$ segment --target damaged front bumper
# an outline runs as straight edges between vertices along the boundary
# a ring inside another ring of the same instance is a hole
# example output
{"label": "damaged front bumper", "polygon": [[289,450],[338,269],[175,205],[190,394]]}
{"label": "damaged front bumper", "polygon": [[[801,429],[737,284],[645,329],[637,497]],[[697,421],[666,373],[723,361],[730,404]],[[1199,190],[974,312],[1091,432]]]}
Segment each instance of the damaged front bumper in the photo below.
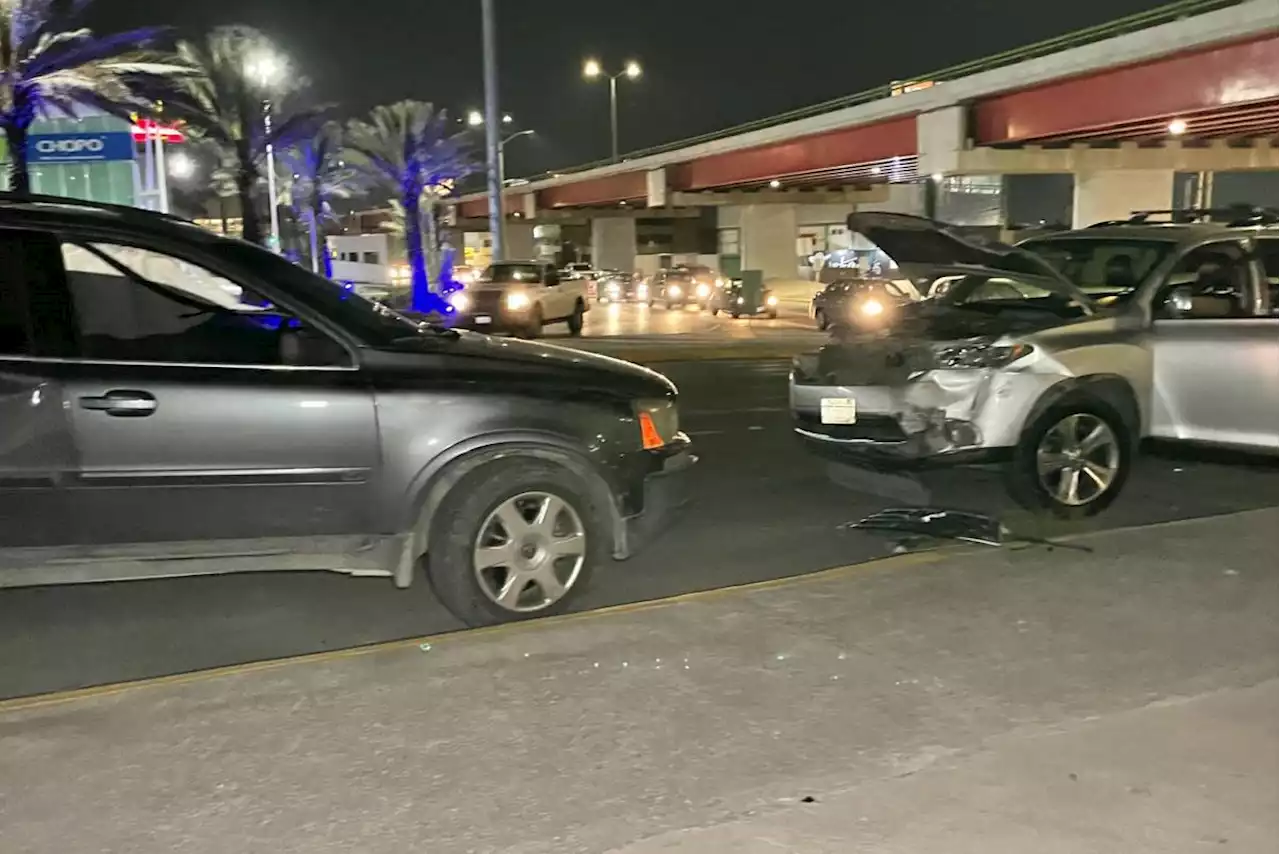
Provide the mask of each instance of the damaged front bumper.
{"label": "damaged front bumper", "polygon": [[818,456],[836,462],[856,464],[880,470],[909,469],[1003,462],[1016,444],[1027,417],[1043,393],[1062,377],[1033,372],[990,369],[946,369],[912,370],[908,363],[898,370],[851,372],[849,378],[861,381],[845,385],[834,371],[823,377],[798,359],[791,373],[790,402],[795,434]]}

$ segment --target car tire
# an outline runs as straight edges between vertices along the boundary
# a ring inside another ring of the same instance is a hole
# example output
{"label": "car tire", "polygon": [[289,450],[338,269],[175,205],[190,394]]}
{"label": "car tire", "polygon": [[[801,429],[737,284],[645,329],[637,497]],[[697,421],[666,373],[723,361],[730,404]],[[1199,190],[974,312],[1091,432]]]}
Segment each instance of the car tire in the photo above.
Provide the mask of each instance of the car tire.
{"label": "car tire", "polygon": [[[487,464],[461,479],[446,496],[432,517],[428,553],[424,560],[426,574],[432,590],[447,610],[469,627],[480,627],[564,613],[589,585],[594,569],[608,561],[611,550],[611,519],[608,507],[601,503],[578,475],[558,464],[531,458],[512,458]],[[502,516],[536,521],[538,502],[549,496],[561,503],[545,534],[531,525],[523,532],[528,544],[509,553],[513,565],[496,564],[483,568],[475,555],[479,548],[494,548],[492,560],[503,560],[503,540],[515,537],[503,527]],[[546,543],[568,543],[577,534],[578,546],[548,563],[545,556],[540,560],[523,549],[545,549]],[[522,584],[509,605],[503,604],[504,595],[514,583]],[[542,587],[552,578],[562,587],[562,592]]]}
{"label": "car tire", "polygon": [[541,337],[543,326],[543,318],[541,305],[535,305],[530,315],[529,319],[521,331],[519,336],[528,339],[535,339]]}
{"label": "car tire", "polygon": [[814,319],[818,330],[826,332],[829,327],[829,323],[824,310],[819,309],[815,311]]}
{"label": "car tire", "polygon": [[772,309],[767,312],[768,319],[778,319],[778,312],[776,309]]}
{"label": "car tire", "polygon": [[1066,519],[1078,519],[1095,515],[1110,506],[1123,489],[1131,470],[1135,447],[1132,431],[1115,408],[1104,401],[1087,395],[1071,395],[1049,407],[1024,429],[1005,472],[1007,491],[1019,505],[1034,512]]}
{"label": "car tire", "polygon": [[720,307],[711,307],[710,312],[713,317],[717,316],[720,312]]}
{"label": "car tire", "polygon": [[575,305],[573,312],[567,320],[566,324],[570,335],[576,337],[581,335],[583,331],[585,309],[580,300]]}
{"label": "car tire", "polygon": [[741,312],[736,310],[731,312],[732,319],[739,319],[741,316]]}

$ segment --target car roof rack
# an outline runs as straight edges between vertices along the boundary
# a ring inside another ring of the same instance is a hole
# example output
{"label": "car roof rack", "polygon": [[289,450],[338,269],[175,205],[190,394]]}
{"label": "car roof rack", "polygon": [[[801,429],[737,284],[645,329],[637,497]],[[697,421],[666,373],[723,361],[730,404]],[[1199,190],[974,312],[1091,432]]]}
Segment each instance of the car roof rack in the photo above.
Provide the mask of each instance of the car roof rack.
{"label": "car roof rack", "polygon": [[1097,223],[1089,227],[1110,227],[1124,225],[1178,224],[1212,223],[1232,227],[1275,225],[1280,222],[1280,212],[1276,208],[1246,205],[1235,205],[1219,208],[1189,208],[1144,210],[1134,211],[1128,220],[1114,220]]}

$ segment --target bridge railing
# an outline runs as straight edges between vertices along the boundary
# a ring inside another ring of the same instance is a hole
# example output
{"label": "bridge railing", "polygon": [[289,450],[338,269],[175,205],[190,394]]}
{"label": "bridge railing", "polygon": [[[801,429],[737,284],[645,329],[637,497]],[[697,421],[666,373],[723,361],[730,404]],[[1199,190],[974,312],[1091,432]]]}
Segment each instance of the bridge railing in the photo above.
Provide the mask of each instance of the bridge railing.
{"label": "bridge railing", "polygon": [[617,159],[609,158],[529,176],[528,180],[535,181],[579,173],[629,160],[661,154],[791,122],[890,97],[894,92],[914,83],[938,83],[1004,67],[1028,60],[1182,19],[1241,4],[1245,0],[1179,0],[1170,4],[979,59],[912,76],[908,81],[889,82],[845,96],[705,134],[623,153]]}

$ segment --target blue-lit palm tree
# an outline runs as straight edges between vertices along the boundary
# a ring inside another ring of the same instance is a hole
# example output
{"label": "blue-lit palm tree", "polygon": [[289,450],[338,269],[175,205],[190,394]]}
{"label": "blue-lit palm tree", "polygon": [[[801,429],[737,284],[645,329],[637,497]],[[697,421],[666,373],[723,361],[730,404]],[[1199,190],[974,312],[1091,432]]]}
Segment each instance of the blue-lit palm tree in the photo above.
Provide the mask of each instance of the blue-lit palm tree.
{"label": "blue-lit palm tree", "polygon": [[[291,102],[307,81],[287,72],[279,50],[263,33],[243,25],[215,28],[201,43],[183,42],[178,45],[178,60],[200,72],[194,76],[180,81],[181,85],[165,99],[165,113],[185,120],[195,133],[215,144],[221,150],[223,162],[233,164],[234,178],[241,209],[243,238],[259,244],[263,239],[262,226],[255,198],[269,145],[277,151],[314,135],[327,119],[328,106],[291,107]],[[269,130],[266,121],[268,103],[271,107]]]}
{"label": "blue-lit palm tree", "polygon": [[368,179],[358,170],[346,163],[342,149],[343,141],[342,127],[335,122],[328,122],[320,127],[312,137],[300,141],[281,152],[280,160],[283,169],[290,175],[290,201],[299,220],[307,224],[309,231],[312,270],[332,278],[331,260],[327,251],[322,251],[322,223],[333,218],[331,201],[350,198],[365,192]]}
{"label": "blue-lit palm tree", "polygon": [[459,180],[472,172],[476,163],[469,135],[452,129],[445,111],[436,111],[431,104],[414,101],[402,101],[394,104],[375,107],[367,121],[352,121],[348,128],[346,143],[349,161],[373,181],[388,188],[403,210],[406,251],[411,274],[411,305],[415,310],[426,311],[434,308],[424,254],[421,205],[425,194]]}
{"label": "blue-lit palm tree", "polygon": [[31,125],[39,115],[75,117],[76,107],[92,107],[121,117],[137,110],[147,111],[154,101],[148,92],[159,91],[168,79],[190,72],[182,66],[142,52],[165,34],[162,28],[150,28],[97,37],[90,30],[64,28],[71,18],[83,10],[90,0],[74,0],[68,5],[52,0],[0,0],[0,127],[7,142],[10,161],[10,189],[22,195],[31,192],[26,148]]}

